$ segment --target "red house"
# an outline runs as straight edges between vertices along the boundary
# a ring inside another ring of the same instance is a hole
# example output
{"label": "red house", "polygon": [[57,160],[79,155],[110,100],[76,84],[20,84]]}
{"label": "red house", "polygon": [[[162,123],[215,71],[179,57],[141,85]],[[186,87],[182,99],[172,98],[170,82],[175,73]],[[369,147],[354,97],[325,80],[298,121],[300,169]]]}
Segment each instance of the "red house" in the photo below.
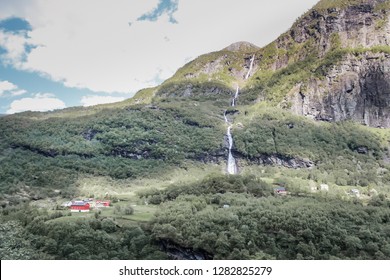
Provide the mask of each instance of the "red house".
{"label": "red house", "polygon": [[90,210],[90,204],[88,202],[82,201],[76,201],[72,202],[72,203],[70,207],[71,211],[72,212],[89,212]]}
{"label": "red house", "polygon": [[110,205],[110,201],[103,201],[97,200],[96,203],[96,207],[109,207]]}

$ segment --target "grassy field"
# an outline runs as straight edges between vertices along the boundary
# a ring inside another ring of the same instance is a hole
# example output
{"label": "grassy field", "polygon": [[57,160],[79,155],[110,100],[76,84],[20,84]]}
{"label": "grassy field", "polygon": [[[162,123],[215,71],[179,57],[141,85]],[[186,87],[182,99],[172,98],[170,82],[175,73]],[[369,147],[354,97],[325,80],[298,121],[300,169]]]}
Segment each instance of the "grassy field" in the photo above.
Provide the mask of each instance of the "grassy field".
{"label": "grassy field", "polygon": [[[90,212],[85,212],[81,213],[77,212],[70,212],[70,210],[52,210],[48,213],[56,213],[61,212],[64,216],[54,219],[47,221],[50,223],[54,222],[57,223],[73,222],[82,219],[94,219],[97,217],[101,219],[109,218],[114,220],[119,226],[124,225],[128,225],[150,221],[153,217],[155,212],[158,210],[158,206],[152,205],[138,205],[131,201],[122,201],[114,203],[111,207],[106,208],[92,208]],[[128,206],[129,204],[134,209],[134,213],[130,215],[127,215],[123,213],[118,213],[116,210],[118,206],[124,207]]]}
{"label": "grassy field", "polygon": [[219,173],[224,169],[224,165],[212,164],[207,165],[199,163],[186,163],[183,168],[176,168],[158,178],[129,179],[123,180],[116,180],[106,177],[87,176],[79,179],[78,183],[79,187],[78,191],[80,196],[102,198],[106,196],[128,201],[137,202],[136,193],[142,190],[153,189],[160,189],[172,184],[176,184],[182,182],[192,182],[203,179],[206,176],[211,173]]}
{"label": "grassy field", "polygon": [[[115,220],[118,225],[132,225],[138,223],[147,222],[152,219],[159,206],[149,205],[137,195],[138,192],[153,189],[163,189],[172,184],[195,182],[201,180],[209,174],[223,172],[225,165],[212,164],[214,165],[195,164],[191,163],[184,168],[178,168],[158,179],[116,180],[106,177],[87,176],[79,179],[78,199],[80,199],[92,197],[96,199],[110,198],[113,202],[110,208],[106,208],[92,209],[91,212],[85,213],[72,212],[68,217],[69,210],[54,210],[62,204],[75,198],[47,199],[30,203],[38,207],[47,209],[52,213],[60,211],[65,215],[49,222],[62,222],[75,221],[79,219],[94,219],[96,214],[101,218],[110,218]],[[123,209],[129,206],[134,209],[133,214],[127,215],[122,212],[118,212],[118,208]]]}

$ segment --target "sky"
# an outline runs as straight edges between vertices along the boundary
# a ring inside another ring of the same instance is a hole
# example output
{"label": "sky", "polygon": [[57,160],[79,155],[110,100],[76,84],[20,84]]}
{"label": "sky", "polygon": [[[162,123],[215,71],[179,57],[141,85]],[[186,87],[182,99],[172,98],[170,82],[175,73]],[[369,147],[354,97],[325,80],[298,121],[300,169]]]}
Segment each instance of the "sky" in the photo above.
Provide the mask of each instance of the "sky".
{"label": "sky", "polygon": [[318,0],[107,0],[0,0],[0,114],[11,114],[24,111],[46,111],[75,106],[87,106],[120,101],[131,97],[140,89],[156,86],[174,74],[177,69],[202,54],[222,49],[235,42],[247,41],[261,47],[271,42],[288,29],[296,19],[313,6]]}

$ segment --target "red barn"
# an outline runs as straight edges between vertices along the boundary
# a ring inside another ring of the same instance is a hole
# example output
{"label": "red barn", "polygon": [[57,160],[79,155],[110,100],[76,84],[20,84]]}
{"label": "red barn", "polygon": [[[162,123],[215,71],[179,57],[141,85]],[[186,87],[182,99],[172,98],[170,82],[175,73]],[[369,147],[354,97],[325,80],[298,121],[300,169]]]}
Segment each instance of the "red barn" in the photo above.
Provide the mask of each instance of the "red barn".
{"label": "red barn", "polygon": [[89,212],[90,210],[90,204],[88,202],[82,201],[74,201],[70,207],[72,213],[73,212]]}

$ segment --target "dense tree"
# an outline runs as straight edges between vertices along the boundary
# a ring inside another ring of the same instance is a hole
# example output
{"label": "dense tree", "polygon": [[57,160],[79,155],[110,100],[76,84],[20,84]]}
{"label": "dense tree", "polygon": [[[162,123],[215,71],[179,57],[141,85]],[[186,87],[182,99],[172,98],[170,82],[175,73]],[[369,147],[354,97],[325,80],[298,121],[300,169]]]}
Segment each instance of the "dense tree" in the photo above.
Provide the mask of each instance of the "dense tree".
{"label": "dense tree", "polygon": [[[206,251],[217,259],[254,258],[264,255],[278,259],[329,259],[333,258],[350,259],[390,259],[387,248],[390,243],[387,224],[390,220],[390,208],[384,207],[364,206],[334,199],[310,198],[293,198],[269,197],[265,199],[259,199],[247,194],[239,194],[227,193],[220,195],[221,199],[229,203],[230,207],[225,208],[218,204],[213,203],[215,194],[205,194],[197,196],[179,196],[175,201],[165,202],[154,223],[153,234],[157,239],[170,241],[186,248],[198,248]],[[199,200],[203,201],[208,204],[200,210],[193,212],[192,203]],[[375,227],[375,235],[370,232]],[[211,237],[216,241],[211,243]]]}

